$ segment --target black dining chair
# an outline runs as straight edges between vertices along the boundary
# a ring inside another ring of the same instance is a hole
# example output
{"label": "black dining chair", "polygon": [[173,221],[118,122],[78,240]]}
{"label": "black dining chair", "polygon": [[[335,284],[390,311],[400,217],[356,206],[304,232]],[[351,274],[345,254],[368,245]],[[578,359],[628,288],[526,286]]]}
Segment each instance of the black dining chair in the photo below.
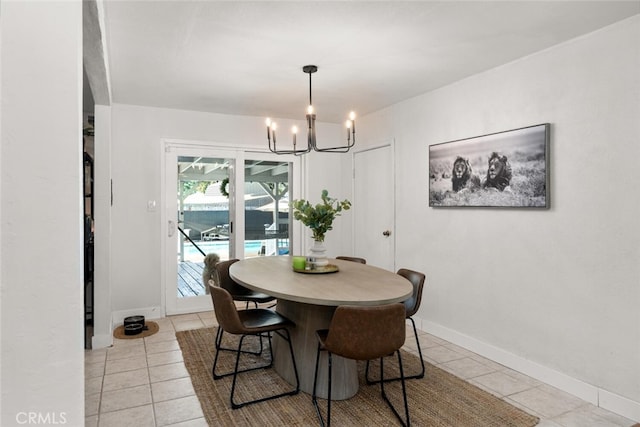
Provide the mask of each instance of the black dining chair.
{"label": "black dining chair", "polygon": [[[418,334],[415,322],[412,316],[418,311],[421,302],[424,284],[426,279],[425,274],[409,269],[401,268],[396,273],[410,281],[413,287],[412,295],[408,299],[403,302],[406,314],[405,313],[406,319],[410,320],[412,324],[421,366],[421,370],[417,374],[404,376],[405,379],[416,379],[423,378],[425,373],[425,366],[420,345]],[[375,384],[381,380],[371,380],[369,377],[369,364],[367,361],[365,372],[365,377],[368,384]],[[400,378],[389,378],[384,381],[392,381],[397,380]]]}
{"label": "black dining chair", "polygon": [[[391,409],[403,426],[410,426],[409,412],[401,353],[400,348],[404,345],[406,331],[405,324],[405,307],[400,303],[377,306],[338,306],[332,318],[329,329],[316,331],[318,342],[312,399],[320,424],[324,426],[325,422],[320,409],[317,397],[317,387],[318,371],[321,352],[326,351],[328,355],[328,388],[326,425],[330,427],[331,419],[331,393],[332,359],[334,354],[345,358],[357,360],[365,360],[380,359],[380,386],[383,399]],[[389,399],[384,389],[384,357],[397,352],[404,403],[405,421]]]}
{"label": "black dining chair", "polygon": [[343,260],[360,263],[362,264],[366,264],[366,259],[358,257],[344,256],[337,256],[336,259]]}
{"label": "black dining chair", "polygon": [[[237,309],[230,293],[221,287],[210,286],[210,291],[213,302],[215,315],[219,325],[219,329],[234,335],[241,335],[236,349],[223,348],[216,339],[216,352],[212,368],[212,374],[215,381],[228,376],[233,376],[230,396],[231,408],[236,409],[251,404],[299,393],[299,378],[290,335],[288,329],[296,326],[293,322],[273,310],[260,308],[240,310]],[[273,354],[271,344],[271,335],[272,331],[282,337],[288,344],[296,380],[295,389],[243,402],[236,402],[234,399],[238,374],[271,367],[273,362]],[[268,339],[270,356],[269,363],[258,366],[253,366],[239,370],[241,354],[246,353],[242,348],[246,336],[260,336]],[[215,372],[221,351],[229,351],[236,354],[234,371],[221,374]]]}

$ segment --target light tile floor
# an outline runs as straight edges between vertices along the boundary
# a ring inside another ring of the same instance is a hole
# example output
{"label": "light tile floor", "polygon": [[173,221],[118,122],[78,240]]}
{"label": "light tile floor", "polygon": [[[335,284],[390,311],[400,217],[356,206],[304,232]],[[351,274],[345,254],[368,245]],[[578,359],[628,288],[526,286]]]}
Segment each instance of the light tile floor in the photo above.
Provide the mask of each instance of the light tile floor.
{"label": "light tile floor", "polygon": [[[163,426],[198,427],[207,425],[187,372],[175,335],[175,331],[208,327],[216,325],[213,312],[175,316],[153,320],[161,326],[159,333],[143,339],[125,340],[115,339],[114,345],[108,349],[90,350],[85,351],[85,395],[86,427],[101,427],[158,427]],[[575,397],[427,333],[420,332],[420,342],[425,360],[466,380],[512,404],[540,417],[539,427],[628,427],[634,425],[633,421],[587,403]],[[418,353],[412,331],[409,327],[405,349],[413,353]]]}

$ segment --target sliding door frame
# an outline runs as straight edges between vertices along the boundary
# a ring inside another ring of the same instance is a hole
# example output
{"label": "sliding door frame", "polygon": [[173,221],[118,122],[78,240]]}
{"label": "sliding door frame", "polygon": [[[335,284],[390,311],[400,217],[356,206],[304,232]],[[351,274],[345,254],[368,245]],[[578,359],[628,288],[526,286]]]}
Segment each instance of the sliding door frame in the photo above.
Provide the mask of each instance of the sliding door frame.
{"label": "sliding door frame", "polygon": [[[167,265],[175,255],[175,248],[172,244],[174,233],[178,233],[177,224],[169,225],[174,216],[170,211],[175,208],[168,199],[168,180],[175,175],[167,170],[167,163],[173,152],[186,153],[206,157],[216,157],[234,159],[233,163],[229,170],[229,208],[229,218],[233,223],[233,235],[231,239],[230,257],[244,259],[245,220],[244,209],[244,197],[238,197],[235,190],[239,187],[235,183],[245,183],[245,160],[269,160],[289,163],[289,199],[293,200],[301,197],[303,177],[301,158],[293,155],[278,155],[251,147],[243,147],[207,142],[172,139],[161,139],[161,170],[160,235],[161,249],[160,253],[161,277],[161,298],[162,316],[211,310],[210,295],[178,299],[176,290],[175,277],[169,277]],[[292,223],[292,216],[290,216],[289,238],[290,246],[290,253],[299,253],[302,246],[302,231]]]}

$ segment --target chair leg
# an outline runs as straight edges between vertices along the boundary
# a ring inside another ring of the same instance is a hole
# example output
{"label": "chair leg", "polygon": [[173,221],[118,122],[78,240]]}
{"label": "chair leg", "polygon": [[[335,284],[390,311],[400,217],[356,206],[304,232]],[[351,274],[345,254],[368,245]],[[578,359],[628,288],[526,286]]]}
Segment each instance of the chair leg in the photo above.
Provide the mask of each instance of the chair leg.
{"label": "chair leg", "polygon": [[[270,367],[273,361],[273,357],[268,365],[258,367],[250,368],[243,370],[238,370],[239,366],[240,355],[243,353],[241,350],[243,340],[248,335],[243,335],[240,340],[236,354],[235,368],[233,374],[233,378],[230,399],[232,409],[237,409],[250,404],[257,403],[286,396],[298,394],[299,392],[299,382],[297,368],[294,355],[292,343],[289,332],[285,327],[286,337],[282,335],[288,342],[296,379],[296,385],[295,389],[285,392],[249,401],[238,403],[234,401],[235,389],[238,374],[241,373]],[[270,333],[268,333],[270,350],[270,354],[272,355]]]}
{"label": "chair leg", "polygon": [[217,338],[222,336],[222,328],[219,327],[217,333],[215,341],[216,355],[215,353],[214,361],[212,367],[212,375],[214,379],[215,380],[221,378],[223,378],[216,374],[216,370],[217,362],[219,355],[221,351],[220,343],[221,339]]}
{"label": "chair leg", "polygon": [[[235,352],[237,350],[230,348],[226,348],[221,346],[224,330],[219,326],[216,336],[215,343],[215,347],[217,351],[221,350],[226,351],[231,351]],[[242,350],[243,353],[248,354],[255,355],[257,356],[262,354],[263,350],[263,340],[262,342],[263,335],[258,335],[260,342],[260,347],[258,351]]]}
{"label": "chair leg", "polygon": [[332,353],[328,351],[328,382],[327,405],[327,427],[329,427],[331,423],[331,406],[332,384]]}
{"label": "chair leg", "polygon": [[[235,371],[222,374],[216,373],[216,369],[217,363],[219,356],[222,351],[227,351],[235,353],[241,353],[253,355],[258,356],[262,354],[262,351],[258,352],[254,352],[246,350],[242,350],[242,343],[244,339],[247,335],[243,335],[241,338],[240,343],[237,349],[225,348],[221,346],[218,346],[214,360],[212,371],[212,375],[214,380],[216,380],[230,376],[234,375]],[[271,367],[273,362],[273,355],[274,354],[270,353],[270,359],[268,364],[258,366],[238,371],[237,373],[241,373],[259,369],[263,369]],[[260,339],[262,342],[262,335],[260,334]],[[219,336],[222,337],[222,331]],[[270,335],[269,337],[269,345],[270,343]],[[261,347],[262,350],[262,344]]]}
{"label": "chair leg", "polygon": [[218,327],[215,340],[215,346],[216,350],[220,348],[220,345],[222,341],[223,329],[220,327]]}
{"label": "chair leg", "polygon": [[[405,376],[405,379],[419,379],[424,377],[425,373],[425,366],[423,357],[420,345],[416,326],[413,318],[409,317],[408,319],[411,321],[413,329],[421,365],[421,369],[419,373],[409,376]],[[369,361],[366,362],[365,377],[366,383],[370,385],[379,383],[381,380],[373,380],[369,378]],[[397,378],[391,378],[385,379],[385,382],[397,381],[401,378]]]}
{"label": "chair leg", "polygon": [[234,404],[234,396],[237,379],[239,363],[241,352],[242,343],[245,337],[244,334],[240,339],[236,355],[235,367],[233,373],[233,377],[231,390],[230,397],[230,402],[233,409],[242,406]]}
{"label": "chair leg", "polygon": [[370,361],[368,360],[366,361],[365,374],[365,380],[368,385],[376,384],[380,380],[371,380],[369,377],[369,371]]}
{"label": "chair leg", "polygon": [[425,374],[425,366],[423,357],[417,331],[416,325],[414,319],[411,317],[409,317],[409,321],[410,320],[412,324],[417,347],[419,355],[419,357],[421,365],[421,372],[415,375],[405,377],[405,379],[416,379],[423,378]]}
{"label": "chair leg", "polygon": [[397,410],[391,402],[388,397],[384,389],[384,385],[387,381],[384,379],[383,358],[380,359],[380,376],[381,380],[379,381],[381,389],[381,393],[383,398],[387,404],[391,409],[396,417],[401,423],[404,427],[410,427],[410,423],[408,403],[407,397],[405,380],[403,367],[401,355],[400,350],[397,351],[400,374],[399,378],[401,382],[403,395],[403,400],[405,412],[405,417],[406,423],[402,418]]}
{"label": "chair leg", "polygon": [[[296,393],[298,393],[300,389],[299,378],[299,376],[296,363],[295,358],[292,342],[288,329],[284,329],[287,335],[286,340],[288,341],[291,359],[293,364],[295,378],[296,380]],[[273,359],[273,354],[272,356],[272,361]],[[271,345],[270,343],[270,347],[271,349]]]}
{"label": "chair leg", "polygon": [[[320,344],[318,344],[315,367],[313,388],[312,395],[312,402],[314,406],[321,426],[325,427],[325,424],[319,405],[317,398],[317,381],[319,368],[319,364],[320,354],[322,350]],[[331,385],[332,363],[332,357],[330,352],[326,352],[328,353],[328,384],[327,407],[327,422],[326,426],[330,427],[331,399]]]}

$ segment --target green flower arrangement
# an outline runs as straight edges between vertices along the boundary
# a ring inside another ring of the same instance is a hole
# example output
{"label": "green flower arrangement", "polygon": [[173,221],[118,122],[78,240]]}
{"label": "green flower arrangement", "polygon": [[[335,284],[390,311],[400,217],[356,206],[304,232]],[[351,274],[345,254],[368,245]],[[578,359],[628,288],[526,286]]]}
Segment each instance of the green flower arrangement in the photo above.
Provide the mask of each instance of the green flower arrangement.
{"label": "green flower arrangement", "polygon": [[295,219],[300,221],[312,230],[314,240],[323,242],[326,232],[332,229],[333,220],[344,210],[349,210],[351,206],[351,202],[347,200],[339,201],[328,196],[328,190],[323,190],[321,194],[322,203],[319,203],[314,206],[305,200],[292,200],[291,205]]}

